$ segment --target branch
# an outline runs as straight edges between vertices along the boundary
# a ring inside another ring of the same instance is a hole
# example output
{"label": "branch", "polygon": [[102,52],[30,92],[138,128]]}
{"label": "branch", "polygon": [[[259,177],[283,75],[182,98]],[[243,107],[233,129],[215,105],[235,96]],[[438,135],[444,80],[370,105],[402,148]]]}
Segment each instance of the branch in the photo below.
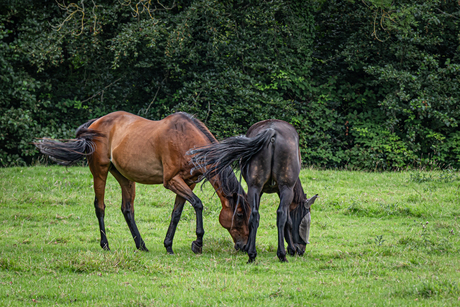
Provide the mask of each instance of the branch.
{"label": "branch", "polygon": [[[69,5],[65,5],[65,2],[61,3],[56,0],[57,5],[61,10],[65,11],[69,14],[61,23],[56,26],[51,26],[59,32],[67,22],[68,23],[73,18],[76,13],[81,13],[80,31],[81,32],[75,35],[78,36],[82,34],[84,30],[86,12],[84,4],[84,0],[81,0],[81,7],[76,3],[70,3]],[[97,8],[97,4],[92,0],[93,4],[92,12],[94,20],[93,29],[94,33],[97,33],[96,28],[97,16],[94,10]],[[77,31],[73,31],[74,35]]]}
{"label": "branch", "polygon": [[375,24],[376,26],[377,12],[378,12],[377,10],[375,15],[374,22],[374,29],[373,33],[376,39],[380,41],[380,42],[384,42],[378,38],[376,31]]}
{"label": "branch", "polygon": [[119,78],[111,83],[111,84],[108,85],[101,90],[99,91],[95,94],[87,99],[86,99],[83,101],[80,102],[83,103],[90,100],[96,96],[104,92],[104,90],[111,86],[115,83],[122,79],[122,77]]}
{"label": "branch", "polygon": [[147,114],[148,111],[151,106],[155,100],[157,96],[162,85],[167,78],[169,76],[167,75],[161,82],[152,101],[150,103],[148,107],[144,113],[144,115]]}
{"label": "branch", "polygon": [[447,13],[443,11],[438,8],[437,9],[438,11],[447,16],[457,19],[459,19],[459,18],[451,14]]}
{"label": "branch", "polygon": [[[164,6],[159,0],[157,0],[157,4],[161,6],[163,8],[162,9],[157,8],[156,4],[152,4],[152,0],[138,0],[138,2],[132,5],[132,4],[131,0],[124,0],[124,4],[119,0],[119,3],[124,6],[129,6],[132,10],[134,12],[132,16],[135,18],[140,16],[143,12],[147,12],[152,20],[153,18],[152,13],[153,13],[158,10],[169,10],[173,9],[176,5],[175,0],[172,5],[172,6],[168,8],[168,7]],[[141,6],[143,11],[139,11],[139,6]],[[153,6],[153,9],[150,8]]]}

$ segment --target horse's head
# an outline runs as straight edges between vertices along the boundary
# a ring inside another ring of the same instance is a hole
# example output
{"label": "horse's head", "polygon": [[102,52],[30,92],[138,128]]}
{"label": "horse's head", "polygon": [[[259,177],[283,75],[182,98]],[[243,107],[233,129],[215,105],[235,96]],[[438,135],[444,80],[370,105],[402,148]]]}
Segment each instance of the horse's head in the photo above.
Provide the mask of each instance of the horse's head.
{"label": "horse's head", "polygon": [[209,181],[213,186],[222,203],[222,207],[219,218],[220,225],[228,230],[235,244],[234,246],[236,250],[243,250],[249,238],[249,228],[248,223],[250,211],[246,195],[240,183],[237,179],[231,166],[233,161],[231,157],[225,161],[222,160],[221,155],[223,147],[223,153],[228,152],[226,144],[222,143],[212,142],[211,144],[197,149],[189,150],[187,154],[192,156],[191,161],[194,165],[193,171],[201,172],[201,180]]}
{"label": "horse's head", "polygon": [[305,197],[304,201],[300,202],[300,204],[293,210],[290,213],[292,221],[292,237],[293,241],[296,251],[299,255],[303,255],[306,249],[306,245],[309,244],[309,238],[311,219],[311,206],[314,202],[318,196],[317,194],[312,197],[308,199]]}
{"label": "horse's head", "polygon": [[221,196],[222,207],[219,218],[219,221],[222,226],[228,230],[235,244],[234,246],[236,250],[243,250],[243,248],[246,244],[249,236],[248,217],[249,217],[250,211],[245,193],[242,195],[235,192],[228,196]]}

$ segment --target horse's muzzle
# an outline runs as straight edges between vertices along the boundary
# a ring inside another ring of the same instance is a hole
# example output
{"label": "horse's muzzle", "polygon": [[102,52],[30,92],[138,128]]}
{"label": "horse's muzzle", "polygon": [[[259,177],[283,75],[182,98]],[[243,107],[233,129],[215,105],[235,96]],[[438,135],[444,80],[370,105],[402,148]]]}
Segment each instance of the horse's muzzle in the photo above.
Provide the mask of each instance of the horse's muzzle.
{"label": "horse's muzzle", "polygon": [[236,242],[234,246],[235,250],[240,251],[240,250],[243,251],[244,249],[245,243],[243,241],[240,241]]}
{"label": "horse's muzzle", "polygon": [[300,244],[295,244],[295,248],[297,253],[298,253],[299,256],[301,256],[305,253],[306,247],[306,245]]}

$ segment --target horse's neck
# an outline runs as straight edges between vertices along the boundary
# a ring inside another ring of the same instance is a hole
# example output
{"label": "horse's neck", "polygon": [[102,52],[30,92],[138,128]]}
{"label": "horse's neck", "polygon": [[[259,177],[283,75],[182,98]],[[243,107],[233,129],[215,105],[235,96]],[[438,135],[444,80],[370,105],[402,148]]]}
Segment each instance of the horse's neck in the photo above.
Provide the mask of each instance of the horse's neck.
{"label": "horse's neck", "polygon": [[223,175],[219,174],[209,180],[209,181],[220,198],[225,198],[232,197],[233,192],[238,193],[238,191],[232,191],[231,187],[230,189],[228,180],[232,180],[234,178],[223,178]]}
{"label": "horse's neck", "polygon": [[227,196],[225,195],[221,180],[220,180],[219,176],[215,176],[209,180],[210,183],[213,187],[216,193],[220,198],[225,197]]}

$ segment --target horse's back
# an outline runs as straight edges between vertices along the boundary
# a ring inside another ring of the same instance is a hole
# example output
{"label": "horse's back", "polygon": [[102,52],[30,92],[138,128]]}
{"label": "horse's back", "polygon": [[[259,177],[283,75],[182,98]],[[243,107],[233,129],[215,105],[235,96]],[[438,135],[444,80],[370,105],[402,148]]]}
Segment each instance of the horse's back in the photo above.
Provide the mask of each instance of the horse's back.
{"label": "horse's back", "polygon": [[98,146],[98,154],[106,156],[122,175],[133,181],[148,184],[159,184],[164,182],[166,176],[173,176],[187,166],[189,158],[185,154],[187,150],[193,147],[196,143],[207,144],[206,137],[198,132],[198,130],[190,120],[182,113],[176,113],[158,121],[149,120],[139,116],[123,111],[116,111],[100,118],[91,125],[89,129],[95,129],[105,134],[105,138]]}
{"label": "horse's back", "polygon": [[287,141],[294,146],[298,146],[298,142],[299,138],[296,129],[290,124],[284,121],[276,119],[270,119],[268,120],[261,121],[251,126],[248,130],[246,134],[247,137],[253,137],[263,131],[268,129],[272,129],[276,131],[276,136],[281,136],[283,140]]}

